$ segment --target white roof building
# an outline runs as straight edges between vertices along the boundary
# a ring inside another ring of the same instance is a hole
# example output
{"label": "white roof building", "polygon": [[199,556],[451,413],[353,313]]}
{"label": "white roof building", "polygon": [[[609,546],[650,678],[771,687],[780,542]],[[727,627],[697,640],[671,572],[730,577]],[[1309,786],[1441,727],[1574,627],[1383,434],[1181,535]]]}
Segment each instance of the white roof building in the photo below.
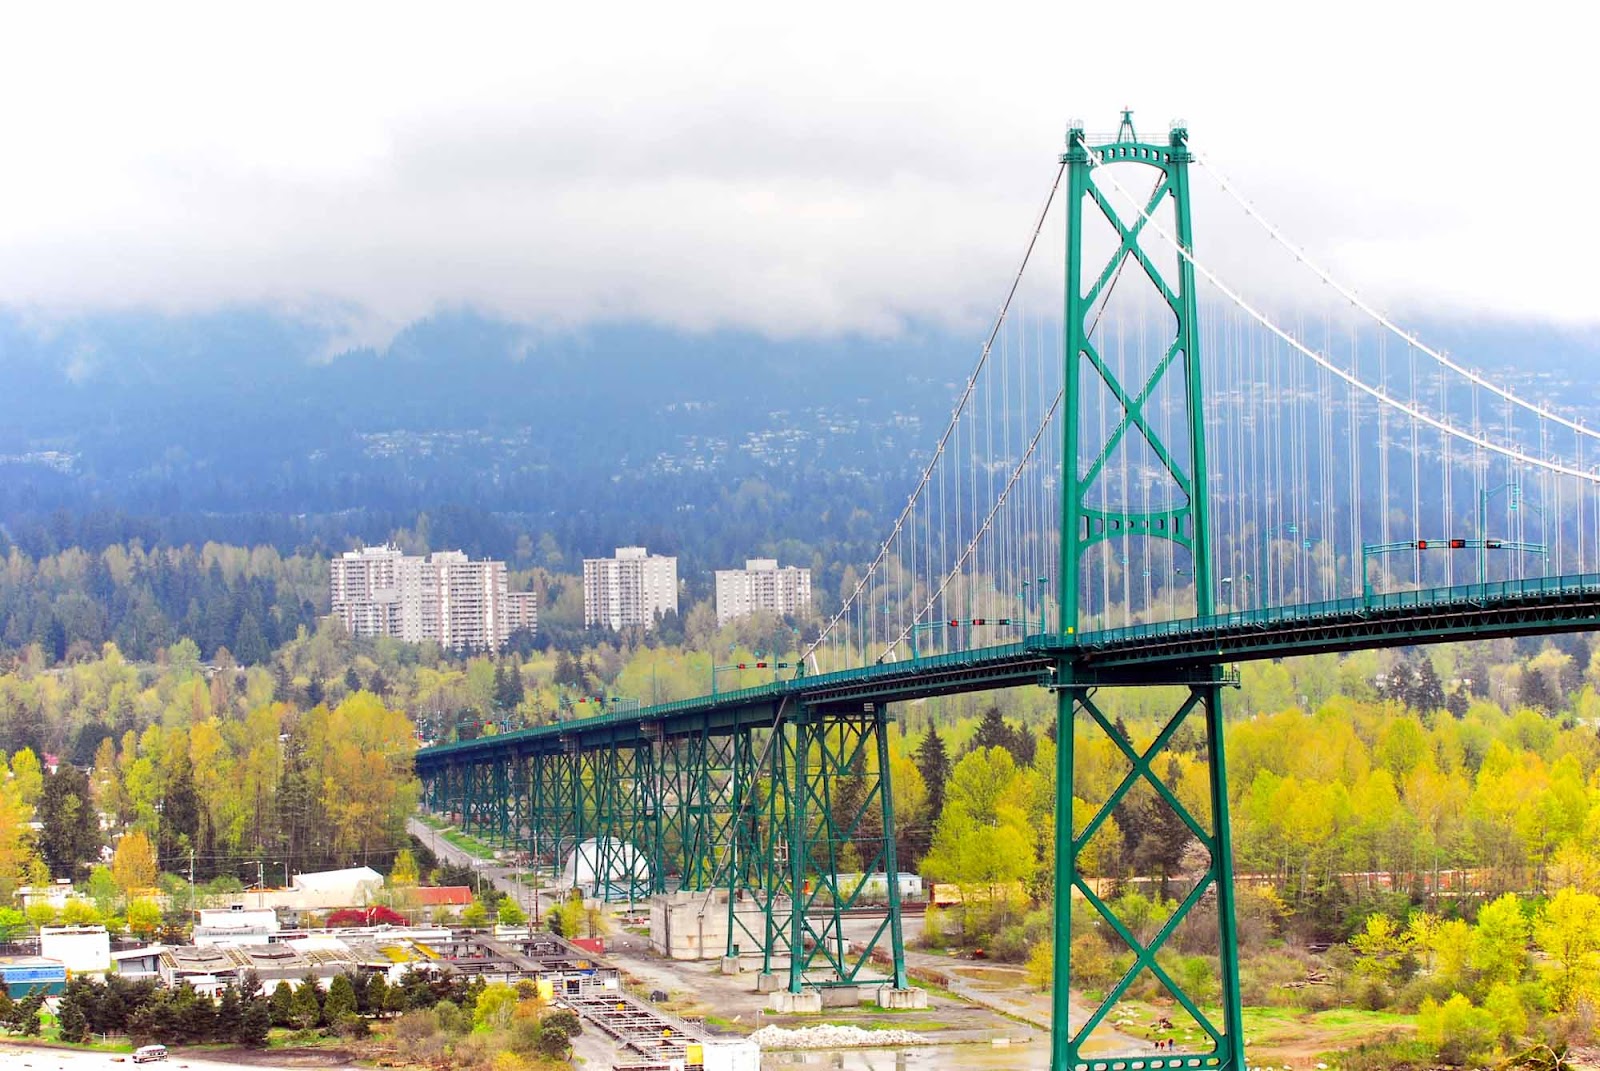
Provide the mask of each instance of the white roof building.
{"label": "white roof building", "polygon": [[384,886],[384,876],[369,867],[364,866],[331,871],[295,874],[291,888],[304,908],[362,906],[372,902]]}
{"label": "white roof building", "polygon": [[222,909],[200,909],[200,918],[193,931],[193,944],[202,947],[222,944],[233,945],[264,945],[270,943],[279,930],[276,912],[270,908],[254,910],[238,905]]}
{"label": "white roof building", "polygon": [[104,973],[110,969],[111,962],[109,933],[103,925],[84,926],[40,927],[40,953],[42,957],[61,962],[71,974]]}

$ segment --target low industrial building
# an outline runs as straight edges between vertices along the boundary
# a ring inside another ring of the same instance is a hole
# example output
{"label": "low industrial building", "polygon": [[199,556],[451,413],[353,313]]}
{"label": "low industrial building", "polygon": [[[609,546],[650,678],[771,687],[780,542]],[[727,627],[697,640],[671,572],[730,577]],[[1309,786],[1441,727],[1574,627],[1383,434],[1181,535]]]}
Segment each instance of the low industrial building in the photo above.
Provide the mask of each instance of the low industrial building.
{"label": "low industrial building", "polygon": [[0,958],[0,982],[12,999],[21,999],[43,986],[46,995],[55,996],[64,991],[68,975],[67,968],[61,962],[40,956],[16,956]]}
{"label": "low industrial building", "polygon": [[40,954],[43,958],[61,963],[72,975],[103,974],[111,969],[110,935],[103,925],[82,926],[40,927]]}
{"label": "low industrial building", "polygon": [[265,945],[274,940],[280,929],[276,911],[270,908],[249,909],[240,904],[223,909],[200,909],[198,921],[193,930],[193,944],[202,947],[221,944],[240,945]]}

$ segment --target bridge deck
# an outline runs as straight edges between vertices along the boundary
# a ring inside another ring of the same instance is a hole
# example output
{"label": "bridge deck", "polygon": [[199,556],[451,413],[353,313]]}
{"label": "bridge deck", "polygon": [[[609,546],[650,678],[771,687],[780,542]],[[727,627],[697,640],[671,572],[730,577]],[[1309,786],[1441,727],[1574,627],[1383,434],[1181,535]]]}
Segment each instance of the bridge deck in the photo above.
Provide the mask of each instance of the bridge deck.
{"label": "bridge deck", "polygon": [[1600,574],[1590,573],[1487,584],[1459,585],[1230,613],[1071,634],[1038,633],[1016,643],[960,651],[772,682],[766,685],[422,749],[416,754],[419,768],[498,752],[593,746],[774,723],[787,710],[889,702],[1031,684],[1051,684],[1060,665],[1069,665],[1077,682],[1097,684],[1183,682],[1224,663],[1365,648],[1600,629]]}

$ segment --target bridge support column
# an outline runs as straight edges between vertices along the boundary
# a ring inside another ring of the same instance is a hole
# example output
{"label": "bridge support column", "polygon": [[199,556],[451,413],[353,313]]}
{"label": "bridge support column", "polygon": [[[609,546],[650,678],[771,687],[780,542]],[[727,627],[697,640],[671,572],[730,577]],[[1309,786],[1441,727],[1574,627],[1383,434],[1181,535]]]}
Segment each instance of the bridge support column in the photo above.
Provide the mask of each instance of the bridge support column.
{"label": "bridge support column", "polygon": [[[1052,1071],[1093,1071],[1134,1057],[1151,1069],[1196,1067],[1216,1071],[1241,1071],[1245,1069],[1233,889],[1233,865],[1224,758],[1220,668],[1195,666],[1182,703],[1141,751],[1096,702],[1093,676],[1065,660],[1057,669],[1057,802],[1052,1030]],[[1113,813],[1122,808],[1162,814],[1167,825],[1182,832],[1175,847],[1193,846],[1209,857],[1203,868],[1187,849],[1161,862],[1159,874],[1140,876],[1154,883],[1157,904],[1165,903],[1169,880],[1186,886],[1165,922],[1144,939],[1100,894],[1096,873],[1084,873],[1086,847],[1115,828]],[[1110,1030],[1106,1015],[1136,983],[1167,991],[1174,1004],[1169,1018],[1184,1018],[1203,1039],[1174,1047],[1172,1057],[1115,1052],[1115,1032]],[[1209,900],[1215,911],[1221,1009],[1208,1008],[1156,959],[1184,924],[1206,918],[1200,908]],[[1081,1024],[1071,1021],[1072,940],[1086,935],[1122,944],[1134,955],[1131,966]],[[1087,739],[1107,738],[1129,766],[1126,774],[1105,799],[1079,799],[1074,771],[1079,733]],[[1204,763],[1206,796],[1201,813],[1179,799],[1183,767]],[[1196,713],[1205,733],[1178,735]],[[1073,932],[1072,903],[1084,906],[1081,932]],[[1145,686],[1172,684],[1151,680]]]}

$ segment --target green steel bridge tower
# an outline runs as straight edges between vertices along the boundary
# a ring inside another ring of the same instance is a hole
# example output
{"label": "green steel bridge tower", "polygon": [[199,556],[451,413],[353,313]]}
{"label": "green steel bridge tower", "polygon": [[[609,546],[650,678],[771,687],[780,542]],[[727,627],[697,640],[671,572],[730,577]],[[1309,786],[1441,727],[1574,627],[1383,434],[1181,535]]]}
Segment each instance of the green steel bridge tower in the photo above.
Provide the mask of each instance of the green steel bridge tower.
{"label": "green steel bridge tower", "polygon": [[[1214,1041],[1215,1054],[1142,1057],[1144,1067],[1244,1068],[1226,778],[1222,740],[1222,667],[1215,660],[1198,660],[1190,667],[1157,666],[1146,672],[1119,670],[1109,678],[1069,646],[1056,658],[1057,767],[1052,1067],[1106,1071],[1113,1064],[1086,1051],[1091,1036],[1123,993],[1144,972],[1152,973]],[[1115,142],[1090,146],[1080,125],[1070,128],[1064,162],[1068,171],[1064,373],[1065,401],[1061,467],[1062,501],[1059,634],[1069,638],[1080,631],[1080,589],[1089,554],[1099,544],[1138,538],[1170,541],[1191,563],[1196,617],[1210,617],[1214,611],[1197,303],[1192,262],[1181,255],[1166,273],[1142,241],[1148,223],[1169,201],[1177,243],[1193,251],[1186,129],[1176,125],[1163,145],[1139,141],[1126,110]],[[1078,859],[1121,802],[1142,785],[1170,807],[1210,856],[1205,872],[1154,938],[1143,944],[1085,878]],[[1093,342],[1094,317],[1130,270],[1146,278],[1173,317],[1174,329],[1143,384],[1123,384]],[[1080,896],[1134,953],[1133,966],[1084,1023],[1070,1026],[1072,899]],[[1215,898],[1223,1005],[1216,1022],[1155,957],[1208,895]],[[1166,686],[1181,684],[1188,693],[1149,748],[1138,754],[1097,705],[1093,693],[1102,686]],[[1074,740],[1078,730],[1105,734],[1124,755],[1130,770],[1108,799],[1090,816],[1075,814]],[[1193,816],[1159,775],[1155,762],[1189,721],[1202,722],[1208,763],[1209,815]],[[1170,493],[1162,509],[1135,509],[1106,484],[1107,462],[1135,436],[1148,456],[1158,459]],[[1138,165],[1155,172],[1155,184],[1143,209],[1126,220],[1095,181],[1095,169],[1116,164]],[[1079,426],[1086,379],[1098,380],[1120,406],[1110,439],[1100,445],[1086,443]],[[1185,404],[1176,439],[1169,441],[1145,408],[1175,376],[1169,391],[1180,392]],[[1103,263],[1085,262],[1085,213],[1099,214],[1115,231],[1115,248]]]}

